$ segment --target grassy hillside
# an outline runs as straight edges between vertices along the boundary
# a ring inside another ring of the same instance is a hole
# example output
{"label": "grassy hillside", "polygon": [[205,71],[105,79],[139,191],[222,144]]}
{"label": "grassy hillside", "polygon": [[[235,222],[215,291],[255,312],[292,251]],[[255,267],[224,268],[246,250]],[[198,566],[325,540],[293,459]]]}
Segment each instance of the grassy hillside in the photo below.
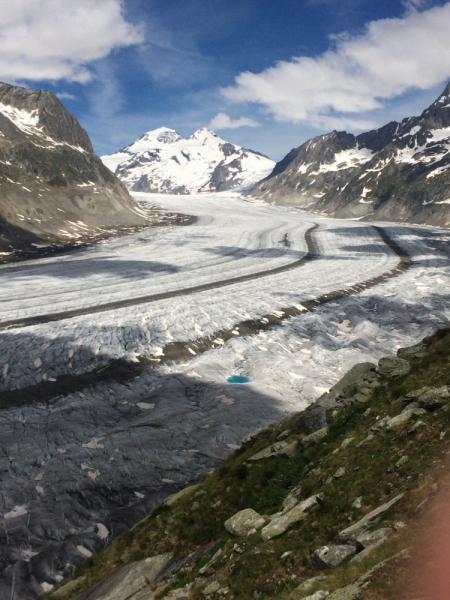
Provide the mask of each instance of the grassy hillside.
{"label": "grassy hillside", "polygon": [[[349,385],[336,386],[320,400],[328,426],[312,436],[304,432],[304,422],[298,413],[250,437],[208,478],[170,498],[115,543],[83,562],[73,574],[44,597],[68,600],[84,591],[79,600],[101,598],[104,592],[92,588],[119,569],[150,557],[170,553],[166,567],[156,578],[126,593],[113,593],[114,598],[225,598],[229,600],[271,597],[289,600],[306,597],[320,590],[331,593],[330,600],[356,597],[349,588],[344,592],[336,591],[353,583],[380,562],[401,552],[410,542],[419,505],[434,491],[433,486],[443,472],[450,437],[446,436],[450,415],[450,397],[446,387],[450,382],[450,330],[441,330],[410,351],[398,351],[403,361],[381,361],[380,373],[367,366],[364,376]],[[392,567],[405,556],[401,554],[387,567],[371,572],[357,598],[389,598],[390,581],[397,569]],[[400,495],[405,494],[367,525],[364,535],[383,529],[386,539],[376,545],[377,534],[366,541],[342,540],[345,535],[340,533],[372,511]],[[354,544],[356,558],[327,569],[317,568],[317,558],[311,556],[320,547],[348,547]],[[248,535],[238,537],[228,532],[223,523],[244,509],[252,509],[265,518]],[[280,516],[282,504],[294,520],[284,533],[265,541],[267,526]],[[294,519],[295,506],[314,496],[313,510],[305,510]],[[266,449],[275,456],[251,459],[258,453]],[[216,560],[200,573],[214,555]],[[319,577],[308,585],[304,582]],[[326,595],[312,596],[318,600]]]}

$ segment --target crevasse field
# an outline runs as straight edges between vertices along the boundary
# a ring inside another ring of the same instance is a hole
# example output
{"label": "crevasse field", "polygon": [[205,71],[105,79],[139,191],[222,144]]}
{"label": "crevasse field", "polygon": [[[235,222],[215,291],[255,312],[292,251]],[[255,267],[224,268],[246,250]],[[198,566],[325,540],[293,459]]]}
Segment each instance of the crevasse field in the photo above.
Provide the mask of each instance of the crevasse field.
{"label": "crevasse field", "polygon": [[[3,481],[0,508],[6,526],[0,532],[0,563],[5,565],[5,591],[13,571],[27,560],[32,573],[31,587],[45,584],[46,573],[60,576],[129,527],[164,497],[213,469],[252,430],[305,407],[337,381],[353,363],[375,360],[416,342],[439,327],[450,324],[448,233],[444,230],[405,225],[329,219],[291,209],[250,202],[236,195],[184,196],[136,196],[172,211],[197,216],[193,225],[154,228],[65,255],[0,267],[2,298],[0,309],[0,472]],[[41,400],[37,397],[14,405],[8,392],[42,388],[45,383],[69,375],[71,382],[120,358],[135,364],[141,358],[150,359],[154,367],[121,384],[114,378]],[[296,307],[299,314],[270,329],[244,337],[239,330],[241,323],[273,314],[280,316],[290,307]],[[353,288],[395,269],[401,259],[380,234],[380,229],[412,259],[409,268],[376,285]],[[164,364],[165,347],[178,341],[191,349],[189,361]],[[303,312],[302,303],[345,289],[353,293]],[[252,382],[245,385],[229,385],[225,379],[232,374],[246,374]],[[307,231],[314,244],[316,259],[297,263],[307,253]],[[194,350],[197,340],[212,337],[214,347],[204,352]],[[228,342],[217,336],[223,329],[234,333]]]}

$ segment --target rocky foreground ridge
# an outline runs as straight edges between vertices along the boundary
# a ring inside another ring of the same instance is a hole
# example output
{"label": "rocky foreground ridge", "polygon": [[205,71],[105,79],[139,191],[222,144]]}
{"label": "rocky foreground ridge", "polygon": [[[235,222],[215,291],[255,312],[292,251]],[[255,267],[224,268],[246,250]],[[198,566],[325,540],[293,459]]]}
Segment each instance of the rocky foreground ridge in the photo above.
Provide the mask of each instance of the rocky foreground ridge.
{"label": "rocky foreground ridge", "polygon": [[75,244],[104,236],[111,232],[133,229],[145,224],[146,220],[122,183],[103,164],[94,152],[89,137],[73,115],[69,114],[57,97],[50,92],[23,88],[0,82],[0,259],[7,257],[16,250],[21,250],[56,244]]}
{"label": "rocky foreground ridge", "polygon": [[[364,363],[356,365],[341,380],[305,411],[246,436],[239,447],[212,475],[170,497],[112,545],[91,556],[78,567],[71,577],[59,583],[60,577],[49,576],[41,585],[48,599],[113,600],[202,599],[208,600],[275,597],[283,599],[333,600],[399,598],[395,593],[395,576],[410,561],[410,534],[427,500],[437,492],[449,448],[447,434],[450,418],[450,330],[440,330],[414,347],[399,349],[397,356],[381,358],[378,364]],[[87,557],[92,549],[80,548]]]}
{"label": "rocky foreground ridge", "polygon": [[340,218],[362,217],[371,220],[405,221],[447,227],[450,222],[450,82],[437,100],[419,116],[406,118],[401,123],[391,122],[379,129],[357,135],[335,131],[315,138],[292,150],[275,167],[270,175],[252,188],[249,195],[261,198],[269,203],[296,206],[322,212]]}
{"label": "rocky foreground ridge", "polygon": [[275,162],[263,155],[225,141],[207,128],[201,128],[186,139],[173,129],[163,127],[143,134],[136,141],[111,155],[101,157],[105,165],[121,179],[130,190],[142,192],[180,194],[184,195],[228,191],[244,192],[251,188],[254,184],[272,171]]}

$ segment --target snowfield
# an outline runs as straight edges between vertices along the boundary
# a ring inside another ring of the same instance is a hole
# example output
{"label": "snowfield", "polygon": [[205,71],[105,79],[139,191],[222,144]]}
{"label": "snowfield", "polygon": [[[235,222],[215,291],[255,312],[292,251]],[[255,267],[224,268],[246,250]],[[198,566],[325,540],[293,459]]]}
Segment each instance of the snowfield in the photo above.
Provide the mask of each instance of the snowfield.
{"label": "snowfield", "polygon": [[[0,577],[0,594],[11,586],[13,564],[17,598],[34,597],[93,551],[105,545],[98,524],[107,529],[107,542],[130,527],[162,498],[210,471],[239,444],[243,435],[308,405],[337,381],[353,363],[377,359],[416,342],[439,327],[450,325],[449,232],[442,230],[384,223],[375,224],[411,257],[409,268],[376,285],[353,287],[394,270],[401,259],[373,225],[360,221],[327,219],[299,211],[247,201],[236,195],[158,196],[141,193],[138,197],[171,210],[196,215],[198,221],[188,226],[151,229],[67,255],[1,267],[2,297],[0,308],[0,422],[2,490],[0,509],[5,528],[0,531],[0,559],[6,570]],[[77,377],[106,366],[116,358],[137,362],[141,357],[152,360],[154,367],[127,381],[111,379],[76,388]],[[160,362],[168,345],[179,342],[190,347],[210,336],[214,347],[204,352],[192,350],[190,359],[174,363]],[[301,304],[343,289],[354,292],[306,311]],[[74,387],[52,396],[46,392],[46,381],[66,376]],[[281,315],[292,306],[300,313],[265,331],[263,315]],[[242,336],[239,329],[245,321],[263,319],[253,335]],[[230,374],[245,374],[252,383],[232,386],[225,381]],[[35,401],[13,402],[30,387],[39,391]],[[30,561],[31,579],[20,578],[21,561]],[[9,324],[28,317],[39,318],[39,323],[22,327]],[[314,244],[315,259],[299,262],[308,254],[308,235]],[[234,333],[228,342],[216,336],[225,329]],[[110,302],[122,302],[121,308],[108,309]],[[207,286],[202,292],[191,291],[197,285]],[[70,310],[85,311],[71,318]]]}
{"label": "snowfield", "polygon": [[247,190],[270,174],[275,165],[274,161],[258,153],[227,142],[206,128],[201,128],[186,139],[172,129],[161,127],[143,135],[130,145],[111,155],[101,156],[103,163],[121,179],[129,189],[136,191],[181,194],[192,194],[227,190],[242,191]]}

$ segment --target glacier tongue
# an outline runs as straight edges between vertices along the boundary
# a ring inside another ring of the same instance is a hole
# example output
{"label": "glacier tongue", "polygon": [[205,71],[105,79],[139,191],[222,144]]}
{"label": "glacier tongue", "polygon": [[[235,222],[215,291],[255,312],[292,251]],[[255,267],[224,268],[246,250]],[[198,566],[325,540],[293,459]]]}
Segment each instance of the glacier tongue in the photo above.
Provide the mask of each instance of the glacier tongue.
{"label": "glacier tongue", "polygon": [[200,128],[185,140],[177,131],[164,127],[143,134],[136,141],[113,154],[101,157],[104,164],[119,176],[129,189],[142,192],[187,194],[217,191],[244,191],[271,173],[275,163],[267,157],[225,141],[207,128]]}

